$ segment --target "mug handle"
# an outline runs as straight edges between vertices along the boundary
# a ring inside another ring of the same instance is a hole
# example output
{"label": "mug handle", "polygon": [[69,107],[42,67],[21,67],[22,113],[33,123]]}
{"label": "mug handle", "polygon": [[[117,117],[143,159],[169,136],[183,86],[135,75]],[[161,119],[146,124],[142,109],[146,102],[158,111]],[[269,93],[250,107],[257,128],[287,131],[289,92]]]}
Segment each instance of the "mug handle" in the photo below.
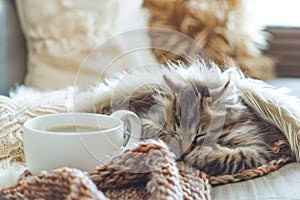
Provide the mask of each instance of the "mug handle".
{"label": "mug handle", "polygon": [[130,111],[126,110],[119,110],[112,113],[111,116],[119,119],[123,121],[123,123],[129,126],[130,128],[130,135],[128,141],[125,145],[124,148],[127,149],[134,146],[134,144],[139,142],[142,134],[142,131],[141,122],[138,116],[134,113]]}

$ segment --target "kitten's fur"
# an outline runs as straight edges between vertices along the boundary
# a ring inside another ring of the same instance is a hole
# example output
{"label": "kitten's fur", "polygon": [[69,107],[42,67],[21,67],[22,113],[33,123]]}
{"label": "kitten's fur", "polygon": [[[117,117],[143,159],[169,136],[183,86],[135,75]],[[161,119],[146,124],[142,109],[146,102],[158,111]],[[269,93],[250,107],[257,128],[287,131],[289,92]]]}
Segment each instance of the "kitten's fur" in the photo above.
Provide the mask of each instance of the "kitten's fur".
{"label": "kitten's fur", "polygon": [[279,130],[259,118],[241,99],[241,94],[230,80],[230,70],[222,74],[219,68],[212,63],[207,67],[205,63],[199,61],[193,63],[188,67],[180,67],[170,64],[169,68],[163,67],[147,67],[120,75],[119,79],[100,84],[96,87],[95,106],[96,112],[108,114],[119,109],[128,109],[136,113],[141,118],[143,133],[143,139],[152,138],[161,139],[166,142],[178,158],[206,172],[210,175],[232,174],[247,169],[256,167],[266,163],[272,159],[271,149],[268,144],[272,142],[273,138],[281,134]]}

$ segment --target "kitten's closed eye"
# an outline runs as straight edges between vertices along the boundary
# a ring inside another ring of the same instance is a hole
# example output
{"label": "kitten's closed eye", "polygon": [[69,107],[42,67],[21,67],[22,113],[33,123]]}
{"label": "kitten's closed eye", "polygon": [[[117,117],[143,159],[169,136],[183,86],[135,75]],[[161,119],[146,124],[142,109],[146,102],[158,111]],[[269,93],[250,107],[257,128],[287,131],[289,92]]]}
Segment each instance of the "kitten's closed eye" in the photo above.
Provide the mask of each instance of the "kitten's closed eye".
{"label": "kitten's closed eye", "polygon": [[149,117],[157,126],[158,127],[162,129],[163,128],[165,124],[167,119],[166,120],[167,114],[165,108],[161,105],[156,104],[156,105],[151,106],[151,107],[148,112],[149,116]]}
{"label": "kitten's closed eye", "polygon": [[195,87],[191,86],[188,86],[185,88],[177,94],[178,101],[179,103],[179,107],[181,115],[180,122],[180,128],[186,131],[191,132],[195,132],[192,134],[196,134],[197,128],[198,125],[200,120],[201,94],[197,93],[197,91],[195,91]]}

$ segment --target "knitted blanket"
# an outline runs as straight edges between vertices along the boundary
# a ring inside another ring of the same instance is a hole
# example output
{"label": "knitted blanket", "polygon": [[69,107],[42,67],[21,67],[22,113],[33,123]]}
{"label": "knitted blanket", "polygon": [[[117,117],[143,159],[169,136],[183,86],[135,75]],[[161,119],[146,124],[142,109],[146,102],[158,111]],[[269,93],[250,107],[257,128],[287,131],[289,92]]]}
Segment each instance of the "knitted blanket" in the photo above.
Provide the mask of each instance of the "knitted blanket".
{"label": "knitted blanket", "polygon": [[1,190],[2,198],[13,199],[100,199],[170,199],[209,199],[209,185],[207,179],[203,176],[199,170],[187,166],[181,163],[176,163],[174,159],[175,157],[162,142],[152,141],[148,141],[139,145],[135,148],[128,150],[121,154],[116,156],[106,165],[95,169],[87,173],[74,169],[64,168],[42,173],[35,176],[28,176],[23,178],[16,184],[11,187]]}
{"label": "knitted blanket", "polygon": [[[294,160],[299,161],[300,121],[300,101],[288,95],[285,90],[273,88],[261,82],[236,75],[232,72],[232,81],[242,93],[242,97],[246,104],[254,110],[263,119],[277,127],[282,131],[283,135],[274,142],[269,144],[277,157],[267,165],[261,166],[255,169],[246,170],[240,173],[214,177],[208,175],[184,163],[176,161],[173,154],[169,151],[165,144],[159,141],[145,141],[139,144],[136,148],[130,149],[115,157],[105,166],[100,166],[94,170],[87,173],[74,169],[65,168],[47,172],[32,176],[28,172],[15,184],[1,190],[1,198],[16,199],[66,199],[139,199],[143,198],[150,199],[210,199],[209,190],[210,186],[247,180],[264,175],[276,170],[289,161]],[[36,116],[53,113],[67,112],[71,111],[74,88],[58,91],[26,95],[22,93],[12,99],[0,96],[0,172],[7,169],[15,163],[25,165],[23,146],[23,135],[22,125],[26,120]]]}
{"label": "knitted blanket", "polygon": [[[263,166],[259,168],[242,172],[233,176],[210,177],[206,174],[184,163],[175,161],[175,156],[162,141],[149,140],[141,143],[136,147],[128,150],[112,158],[110,162],[106,165],[98,167],[90,172],[86,173],[76,169],[64,168],[58,169],[48,172],[43,172],[35,176],[32,176],[26,172],[19,182],[8,188],[3,189],[0,193],[1,197],[5,199],[90,199],[97,199],[101,200],[110,199],[178,199],[210,199],[210,184],[217,184],[229,182],[235,182],[263,175],[271,171],[276,169],[290,159],[287,157],[282,157],[270,164],[270,166]],[[281,144],[277,144],[276,151],[281,151],[279,146],[286,147],[283,140]]]}

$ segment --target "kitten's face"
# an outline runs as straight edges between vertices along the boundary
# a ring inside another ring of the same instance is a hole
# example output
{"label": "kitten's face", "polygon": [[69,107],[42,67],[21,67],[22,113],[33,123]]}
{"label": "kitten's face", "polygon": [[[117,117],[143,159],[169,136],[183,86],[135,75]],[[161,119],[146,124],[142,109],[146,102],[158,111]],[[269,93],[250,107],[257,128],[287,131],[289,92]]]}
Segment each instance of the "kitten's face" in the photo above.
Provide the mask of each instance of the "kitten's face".
{"label": "kitten's face", "polygon": [[187,133],[183,135],[193,136],[191,138],[195,137],[198,132],[200,128],[200,123],[210,118],[209,113],[209,109],[212,102],[212,98],[207,87],[203,84],[184,81],[178,81],[174,82],[172,78],[164,77],[169,88],[168,89],[171,95],[167,97],[157,96],[155,101],[161,106],[160,109],[164,111],[155,112],[160,113],[156,117],[161,119],[156,121],[164,122],[164,128],[172,129],[176,132],[180,131]]}
{"label": "kitten's face", "polygon": [[229,90],[231,86],[230,82],[215,88],[210,88],[204,83],[193,81],[189,81],[175,80],[170,77],[165,76],[164,78],[169,88],[173,94],[173,98],[163,104],[165,108],[168,112],[166,113],[165,120],[176,117],[177,126],[176,127],[190,134],[195,135],[207,130],[210,125],[212,117],[213,111],[213,106],[223,106],[222,103],[224,103],[226,99],[226,95]]}

